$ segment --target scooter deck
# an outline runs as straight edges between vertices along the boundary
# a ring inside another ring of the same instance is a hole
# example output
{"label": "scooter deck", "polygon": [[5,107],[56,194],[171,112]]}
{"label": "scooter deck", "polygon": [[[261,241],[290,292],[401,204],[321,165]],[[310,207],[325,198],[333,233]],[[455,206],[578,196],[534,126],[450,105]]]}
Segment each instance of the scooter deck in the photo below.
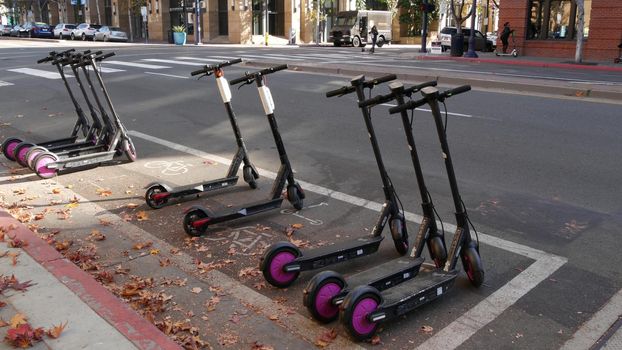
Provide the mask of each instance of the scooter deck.
{"label": "scooter deck", "polygon": [[283,201],[283,198],[277,198],[275,199],[258,201],[256,202],[250,203],[241,208],[240,207],[225,211],[210,219],[210,224],[214,224],[257,214],[263,212],[275,209],[280,207]]}
{"label": "scooter deck", "polygon": [[439,269],[435,269],[431,271],[422,271],[416,278],[406,281],[395,287],[387,290],[381,293],[384,300],[377,310],[370,315],[371,320],[378,317],[380,313],[386,316],[379,319],[391,319],[405,314],[445,294],[455,281],[458,275],[458,271],[454,270],[449,272],[445,272]]}
{"label": "scooter deck", "polygon": [[84,146],[80,145],[74,149],[70,149],[59,152],[53,152],[58,156],[63,159],[78,157],[95,153],[106,151],[109,146],[102,144],[95,145],[91,144]]}
{"label": "scooter deck", "polygon": [[59,160],[48,164],[46,168],[53,169],[58,169],[59,171],[68,168],[74,168],[86,166],[96,164],[103,162],[109,161],[113,159],[117,151],[105,151],[103,152],[99,152],[91,153],[69,158],[62,158]]}
{"label": "scooter deck", "polygon": [[401,257],[376,266],[372,268],[353,275],[347,279],[347,285],[353,287],[366,284],[375,288],[381,291],[394,287],[418,275],[420,269],[424,261],[424,258],[420,258]]}
{"label": "scooter deck", "polygon": [[192,184],[191,184],[173,188],[170,192],[170,198],[181,197],[186,196],[228,187],[236,185],[238,181],[239,177],[237,175],[232,177],[223,178]]}
{"label": "scooter deck", "polygon": [[50,151],[57,153],[70,152],[77,149],[95,146],[98,146],[92,141],[81,141],[75,142],[75,140],[69,142],[56,144],[51,146],[46,146],[43,144],[40,146],[46,147]]}
{"label": "scooter deck", "polygon": [[83,141],[77,142],[78,138],[78,136],[71,136],[73,137],[69,137],[60,139],[46,141],[44,142],[36,143],[37,146],[41,146],[47,148],[47,149],[60,147],[66,145],[71,145],[82,142]]}
{"label": "scooter deck", "polygon": [[288,265],[299,265],[301,271],[319,269],[329,265],[338,263],[374,253],[378,250],[380,244],[384,237],[380,235],[378,236],[369,236],[352,239],[344,241],[328,246],[324,246],[307,251]]}

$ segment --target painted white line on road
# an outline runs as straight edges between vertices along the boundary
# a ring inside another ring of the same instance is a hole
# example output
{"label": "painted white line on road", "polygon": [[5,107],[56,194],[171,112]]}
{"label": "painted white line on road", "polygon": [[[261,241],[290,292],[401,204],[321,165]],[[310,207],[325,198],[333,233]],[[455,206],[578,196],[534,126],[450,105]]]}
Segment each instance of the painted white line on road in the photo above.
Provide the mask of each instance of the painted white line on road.
{"label": "painted white line on road", "polygon": [[[125,72],[125,70],[120,69],[110,68],[99,66],[98,69],[101,73],[112,73],[121,72]],[[89,71],[93,71],[93,67],[92,66],[88,66],[86,67]]]}
{"label": "painted white line on road", "polygon": [[[527,246],[488,235],[480,232],[479,236],[480,242],[491,246],[534,259],[535,262],[502,287],[465,313],[464,315],[440,331],[426,342],[432,344],[441,344],[436,347],[425,346],[429,348],[455,349],[479,330],[494,319],[567,262],[567,259]],[[306,182],[297,179],[301,186],[307,191],[312,192],[345,202],[349,204],[377,211],[381,210],[382,204]],[[133,136],[141,138],[172,149],[229,166],[231,160],[181,145],[133,130],[128,132]],[[406,219],[412,222],[421,223],[422,217],[416,213],[405,212]],[[263,169],[258,169],[264,178],[276,179],[276,173]],[[445,228],[447,232],[456,231],[456,226],[445,222]]]}
{"label": "painted white line on road", "polygon": [[[28,75],[40,77],[48,79],[61,79],[61,77],[59,73],[42,70],[29,68],[18,68],[14,69],[9,69],[8,71],[25,74]],[[71,75],[64,75],[67,77],[71,77]]]}
{"label": "painted white line on road", "polygon": [[180,65],[199,66],[203,65],[203,63],[193,62],[187,62],[174,60],[162,59],[141,59],[142,61],[155,62],[166,63]]}
{"label": "painted white line on road", "polygon": [[537,260],[526,269],[492,294],[420,345],[416,349],[420,350],[435,349],[454,349],[458,347],[467,340],[474,334],[496,318],[523,296],[567,262],[567,259],[561,257],[553,256],[549,258]]}
{"label": "painted white line on road", "polygon": [[0,81],[0,87],[5,86],[10,86],[15,84],[8,82],[4,81]]}
{"label": "painted white line on road", "polygon": [[[446,113],[449,115],[461,117],[471,118],[475,117],[473,115],[457,113],[449,112]],[[396,107],[398,105],[386,103],[383,103],[382,106],[392,107]],[[416,108],[417,111],[420,111],[431,112],[431,110],[422,108]]]}
{"label": "painted white line on road", "polygon": [[[574,334],[572,338],[565,343],[560,349],[561,350],[588,349],[593,346],[600,337],[606,333],[609,329],[618,319],[622,314],[622,290],[619,290],[597,313],[593,315],[591,319],[582,325],[580,329]],[[616,334],[621,333],[622,330],[618,330]]]}
{"label": "painted white line on road", "polygon": [[199,61],[205,63],[218,62],[222,61],[220,59],[212,58],[203,58],[191,57],[181,56],[179,57],[175,57],[175,59],[184,60],[190,60]]}
{"label": "painted white line on road", "polygon": [[145,74],[147,74],[163,76],[177,78],[187,79],[190,77],[185,76],[181,76],[169,74],[160,73],[152,72],[145,72]]}
{"label": "painted white line on road", "polygon": [[119,65],[124,66],[141,68],[148,69],[163,69],[172,68],[168,66],[155,65],[132,62],[114,61],[105,61],[105,64]]}
{"label": "painted white line on road", "polygon": [[263,59],[261,60],[272,59],[289,60],[298,61],[303,61],[306,59],[298,58],[294,58],[290,56],[267,55],[252,55],[245,54],[239,56],[243,58],[258,59]]}

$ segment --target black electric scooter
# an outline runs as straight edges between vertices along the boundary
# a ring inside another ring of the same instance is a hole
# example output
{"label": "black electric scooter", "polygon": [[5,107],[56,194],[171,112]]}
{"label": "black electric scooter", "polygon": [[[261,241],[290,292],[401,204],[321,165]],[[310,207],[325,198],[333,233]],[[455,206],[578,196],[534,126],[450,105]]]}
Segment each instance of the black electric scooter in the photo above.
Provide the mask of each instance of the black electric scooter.
{"label": "black electric scooter", "polygon": [[[396,250],[403,255],[408,251],[408,238],[405,220],[399,199],[384,165],[372,122],[370,109],[366,106],[360,108],[362,113],[381,178],[385,199],[382,210],[372,230],[371,234],[303,252],[297,247],[289,242],[277,242],[266,249],[261,260],[260,267],[266,280],[275,287],[284,288],[293,283],[301,271],[320,269],[329,265],[376,253],[384,237],[381,233],[388,222]],[[372,89],[375,85],[396,79],[396,75],[389,75],[373,80],[365,81],[365,77],[361,75],[351,79],[351,85],[326,93],[326,97],[339,96],[356,92],[358,101],[363,101],[365,97],[365,89]]]}
{"label": "black electric scooter", "polygon": [[186,233],[192,236],[199,236],[205,232],[209,225],[250,216],[281,207],[283,200],[282,192],[287,181],[287,198],[295,209],[302,210],[305,195],[299,184],[295,181],[292,169],[279,131],[274,113],[274,103],[269,89],[265,84],[265,76],[278,71],[287,69],[287,65],[281,65],[251,73],[247,72],[243,77],[232,80],[229,85],[236,85],[241,83],[248,84],[256,83],[262,104],[272,132],[279,156],[281,164],[268,199],[252,203],[218,213],[214,213],[202,206],[193,206],[186,211],[183,221],[183,226]]}
{"label": "black electric scooter", "polygon": [[[114,55],[114,51],[103,55],[91,54],[81,56],[77,65],[85,70],[85,76],[89,84],[93,90],[95,99],[102,113],[102,118],[105,124],[111,125],[114,121],[114,134],[107,136],[104,143],[89,148],[85,148],[63,152],[57,154],[50,152],[44,152],[36,156],[33,162],[36,174],[42,178],[49,178],[57,174],[57,172],[67,169],[82,169],[100,165],[100,163],[112,160],[117,155],[125,154],[128,161],[135,161],[137,158],[136,150],[125,128],[115,110],[96,63]],[[104,106],[100,102],[94,89],[89,76],[86,70],[87,65],[91,67],[97,79],[110,111],[113,117],[112,121],[109,121]]]}
{"label": "black electric scooter", "polygon": [[222,68],[242,62],[242,59],[235,59],[230,61],[225,61],[211,65],[207,65],[202,68],[191,73],[192,76],[200,75],[207,76],[214,74],[217,85],[231,124],[238,148],[229,167],[227,174],[224,178],[182,186],[174,188],[167,184],[159,182],[154,182],[149,184],[145,187],[147,190],[145,196],[146,203],[153,209],[159,209],[166,205],[170,199],[193,195],[199,196],[201,193],[233,186],[237,184],[238,178],[237,174],[241,164],[244,164],[242,172],[244,181],[247,182],[252,189],[256,189],[257,185],[256,181],[259,177],[257,170],[250,161],[234,112],[231,105],[231,93],[229,85],[226,79]]}
{"label": "black electric scooter", "polygon": [[[424,260],[421,256],[423,251],[423,246],[427,244],[429,253],[437,268],[443,267],[447,258],[443,231],[438,230],[435,219],[435,211],[433,203],[424,181],[423,172],[420,164],[412,129],[412,120],[409,116],[407,110],[402,110],[401,116],[422,202],[423,216],[410,256],[393,260],[349,277],[347,280],[340,274],[334,271],[324,271],[317,274],[309,281],[303,292],[303,302],[313,317],[319,321],[326,323],[333,321],[338,317],[339,307],[350,290],[349,286],[369,285],[380,291],[393,287],[416,276]],[[359,102],[360,108],[368,108],[395,100],[400,105],[405,103],[404,96],[408,97],[426,87],[431,86],[436,86],[437,81],[431,81],[405,89],[402,83],[396,82],[390,84],[391,93]]]}
{"label": "black electric scooter", "polygon": [[[448,259],[443,268],[426,269],[419,272],[418,276],[403,282],[391,288],[380,291],[373,286],[367,284],[356,287],[346,296],[340,308],[340,317],[352,337],[358,340],[363,340],[372,336],[378,328],[379,322],[396,318],[407,313],[447,293],[448,289],[452,286],[459,273],[457,266],[458,258],[461,259],[468,278],[473,285],[477,287],[481,286],[484,280],[484,271],[479,252],[479,243],[472,239],[469,226],[470,222],[463,202],[460,197],[443,122],[439,107],[439,103],[452,96],[470,90],[470,86],[466,85],[440,93],[433,87],[426,87],[422,89],[423,99],[409,102],[400,106],[389,108],[391,114],[414,109],[427,103],[430,107],[434,118],[442,150],[456,212],[457,229],[455,233],[449,250]],[[396,262],[395,269],[400,269]]]}
{"label": "black electric scooter", "polygon": [[[98,116],[97,112],[90,100],[88,94],[80,77],[78,69],[78,65],[81,61],[82,56],[90,54],[90,49],[82,53],[78,53],[60,60],[59,64],[63,67],[69,65],[72,71],[89,110],[93,121],[92,126],[88,133],[86,138],[80,142],[76,142],[68,144],[61,144],[47,147],[39,144],[30,148],[26,154],[26,163],[31,170],[35,171],[35,166],[34,161],[37,155],[46,152],[51,152],[60,156],[69,153],[69,151],[81,150],[86,151],[96,149],[107,141],[114,133],[114,128],[104,109],[102,109],[94,87],[89,79],[88,84],[93,95],[98,103],[99,109],[102,114],[103,123]],[[99,51],[94,55],[99,55],[103,53]],[[86,68],[82,68],[84,72],[87,73]]]}
{"label": "black electric scooter", "polygon": [[[76,49],[71,49],[62,52],[50,51],[48,56],[37,61],[38,64],[53,61],[58,71],[66,89],[75,108],[78,118],[69,137],[51,140],[39,143],[42,147],[50,147],[58,145],[75,143],[78,139],[80,130],[87,140],[91,131],[89,122],[76,99],[69,85],[61,65],[57,59],[65,57]],[[0,147],[3,153],[7,159],[18,162],[21,166],[27,166],[26,161],[26,154],[29,149],[35,145],[33,143],[25,142],[21,139],[16,137],[10,137],[5,139]]]}

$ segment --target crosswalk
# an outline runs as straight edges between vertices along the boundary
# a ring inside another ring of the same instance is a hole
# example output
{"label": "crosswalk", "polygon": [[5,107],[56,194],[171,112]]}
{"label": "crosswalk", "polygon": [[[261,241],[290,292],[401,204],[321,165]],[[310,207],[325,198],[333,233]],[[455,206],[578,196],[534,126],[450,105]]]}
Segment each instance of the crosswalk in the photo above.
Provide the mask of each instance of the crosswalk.
{"label": "crosswalk", "polygon": [[[259,61],[281,63],[323,63],[327,64],[349,62],[353,64],[381,60],[386,61],[391,59],[389,55],[371,55],[353,50],[331,50],[331,52],[311,51],[312,52],[286,54],[240,51],[232,51],[230,56],[217,55],[201,56],[180,56],[157,58],[142,58],[130,60],[107,60],[102,62],[99,67],[101,73],[110,74],[121,73],[130,70],[140,70],[139,73],[153,76],[170,77],[180,77],[174,74],[148,72],[151,70],[171,70],[177,67],[198,67],[236,58],[240,58],[247,61]],[[48,70],[24,67],[9,69],[5,71],[35,77],[54,80],[61,79],[61,75],[50,66]],[[16,81],[9,79],[9,81],[0,81],[0,87],[15,85]],[[71,74],[65,73],[66,78],[73,78]]]}

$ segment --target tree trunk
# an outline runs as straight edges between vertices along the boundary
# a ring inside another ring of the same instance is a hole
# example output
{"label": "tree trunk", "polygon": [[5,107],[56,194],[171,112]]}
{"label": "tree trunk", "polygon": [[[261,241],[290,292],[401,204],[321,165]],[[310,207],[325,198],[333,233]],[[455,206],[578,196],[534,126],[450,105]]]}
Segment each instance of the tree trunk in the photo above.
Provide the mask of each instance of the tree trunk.
{"label": "tree trunk", "polygon": [[99,0],[95,0],[95,4],[97,13],[98,23],[99,24],[101,25],[102,24],[101,17],[100,13]]}
{"label": "tree trunk", "polygon": [[575,63],[581,63],[583,58],[584,31],[584,25],[585,21],[584,16],[585,15],[584,0],[575,0],[577,7],[577,19],[578,17],[577,26],[577,31],[576,35],[577,39],[575,55]]}
{"label": "tree trunk", "polygon": [[128,18],[130,37],[130,42],[133,42],[133,37],[132,24],[131,7],[132,2],[130,1],[128,4]]}
{"label": "tree trunk", "polygon": [[37,0],[36,3],[37,3],[38,15],[38,16],[35,16],[35,20],[38,17],[38,21],[41,22],[43,22],[42,17],[42,8],[40,0]]}

